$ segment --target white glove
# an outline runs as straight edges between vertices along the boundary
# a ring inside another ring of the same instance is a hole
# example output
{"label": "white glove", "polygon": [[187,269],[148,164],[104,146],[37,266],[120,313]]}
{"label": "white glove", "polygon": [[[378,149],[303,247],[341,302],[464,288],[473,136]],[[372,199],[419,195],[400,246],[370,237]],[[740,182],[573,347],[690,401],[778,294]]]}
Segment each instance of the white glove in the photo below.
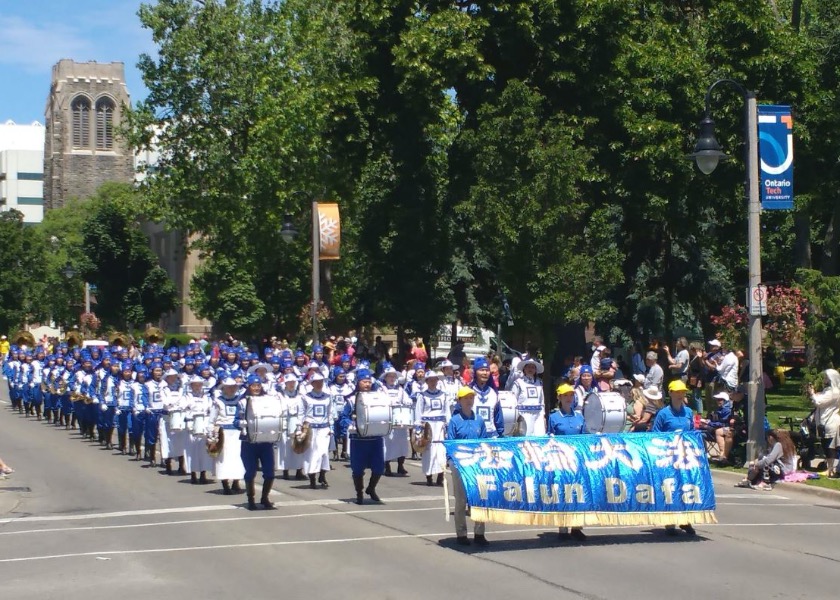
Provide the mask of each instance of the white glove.
{"label": "white glove", "polygon": [[115,414],[116,415],[118,416],[122,414],[122,411],[120,409],[116,409]]}
{"label": "white glove", "polygon": [[103,404],[100,404],[100,408],[102,412],[106,412],[108,408],[107,405]]}
{"label": "white glove", "polygon": [[151,414],[152,411],[151,408],[147,407],[143,410],[148,414]]}

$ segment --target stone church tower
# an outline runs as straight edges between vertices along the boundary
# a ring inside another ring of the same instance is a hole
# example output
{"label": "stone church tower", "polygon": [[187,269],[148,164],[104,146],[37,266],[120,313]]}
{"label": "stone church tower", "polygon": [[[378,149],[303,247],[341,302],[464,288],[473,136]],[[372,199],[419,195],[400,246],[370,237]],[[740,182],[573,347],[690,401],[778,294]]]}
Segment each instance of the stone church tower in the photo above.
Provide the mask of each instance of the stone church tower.
{"label": "stone church tower", "polygon": [[126,88],[123,62],[103,63],[92,62],[78,63],[69,59],[63,59],[53,66],[51,87],[45,111],[46,129],[44,160],[44,209],[60,208],[70,198],[87,198],[93,195],[101,184],[111,181],[130,183],[134,181],[134,156],[123,140],[115,134],[115,129],[121,121],[124,106],[130,106],[130,97]]}

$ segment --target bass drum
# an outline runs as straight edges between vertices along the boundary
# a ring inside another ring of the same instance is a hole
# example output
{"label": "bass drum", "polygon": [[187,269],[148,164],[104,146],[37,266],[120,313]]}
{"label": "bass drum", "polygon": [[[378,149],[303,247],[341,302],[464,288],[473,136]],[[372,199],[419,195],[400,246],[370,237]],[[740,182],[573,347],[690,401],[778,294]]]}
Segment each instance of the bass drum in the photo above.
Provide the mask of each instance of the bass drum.
{"label": "bass drum", "polygon": [[500,391],[498,395],[504,421],[504,437],[517,437],[525,435],[524,426],[524,420],[520,417],[516,395],[510,391]]}
{"label": "bass drum", "polygon": [[625,430],[626,416],[626,402],[623,396],[616,392],[590,392],[585,399],[583,414],[588,433],[619,433]]}
{"label": "bass drum", "polygon": [[257,396],[248,398],[246,409],[247,435],[248,441],[255,443],[276,443],[280,438],[286,421],[281,417],[282,409],[281,404],[277,399],[270,396]]}
{"label": "bass drum", "polygon": [[361,392],[357,394],[355,403],[356,425],[357,434],[362,437],[388,436],[392,430],[392,409],[389,398],[383,394],[372,392]]}

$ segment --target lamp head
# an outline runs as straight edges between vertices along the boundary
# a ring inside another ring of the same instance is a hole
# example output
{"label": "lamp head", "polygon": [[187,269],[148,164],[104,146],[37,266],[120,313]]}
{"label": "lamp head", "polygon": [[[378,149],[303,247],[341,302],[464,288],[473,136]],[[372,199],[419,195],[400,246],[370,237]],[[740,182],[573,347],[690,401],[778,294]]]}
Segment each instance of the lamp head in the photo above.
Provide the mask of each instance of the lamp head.
{"label": "lamp head", "polygon": [[67,279],[72,279],[75,275],[75,271],[70,263],[68,262],[62,270],[62,272]]}
{"label": "lamp head", "polygon": [[700,123],[700,130],[694,151],[688,158],[695,160],[700,171],[707,175],[713,172],[720,161],[725,160],[729,158],[722,150],[714,135],[714,122],[708,114]]}
{"label": "lamp head", "polygon": [[281,238],[287,243],[292,243],[299,233],[292,222],[292,217],[289,213],[285,217],[284,223],[281,228],[280,233]]}

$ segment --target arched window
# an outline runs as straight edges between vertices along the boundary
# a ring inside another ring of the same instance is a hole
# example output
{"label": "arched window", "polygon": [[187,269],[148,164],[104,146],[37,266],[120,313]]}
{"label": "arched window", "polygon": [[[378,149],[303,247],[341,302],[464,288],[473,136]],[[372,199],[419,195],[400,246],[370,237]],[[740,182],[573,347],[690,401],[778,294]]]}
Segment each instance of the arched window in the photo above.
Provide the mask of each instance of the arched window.
{"label": "arched window", "polygon": [[90,118],[91,104],[89,99],[83,96],[74,98],[71,104],[72,120],[72,144],[74,148],[88,148],[90,145]]}
{"label": "arched window", "polygon": [[113,150],[113,117],[115,105],[113,101],[109,98],[105,97],[100,99],[96,102],[96,146],[97,150]]}

